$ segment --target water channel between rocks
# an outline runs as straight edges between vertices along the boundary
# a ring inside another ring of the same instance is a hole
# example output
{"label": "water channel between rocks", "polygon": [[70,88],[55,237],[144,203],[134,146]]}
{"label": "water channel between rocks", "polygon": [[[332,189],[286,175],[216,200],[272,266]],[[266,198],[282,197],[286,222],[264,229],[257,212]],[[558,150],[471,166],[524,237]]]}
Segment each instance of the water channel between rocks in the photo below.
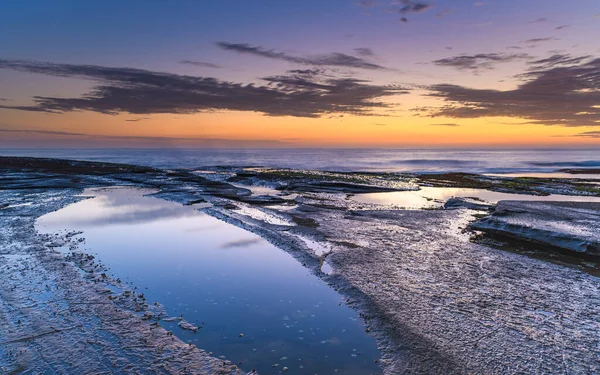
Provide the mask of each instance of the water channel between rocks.
{"label": "water channel between rocks", "polygon": [[87,189],[84,194],[92,197],[41,217],[37,222],[38,232],[49,233],[70,230],[82,231],[85,242],[79,249],[95,255],[100,262],[109,267],[110,274],[127,282],[144,294],[148,301],[164,304],[168,316],[183,316],[188,322],[203,327],[196,333],[179,328],[176,322],[161,321],[162,325],[184,341],[192,343],[217,357],[226,358],[246,370],[256,369],[262,374],[275,374],[287,371],[299,374],[381,374],[377,361],[380,355],[373,337],[366,333],[363,323],[356,312],[345,305],[343,297],[286,253],[258,236],[205,214],[194,208],[144,195],[152,191],[126,188]]}

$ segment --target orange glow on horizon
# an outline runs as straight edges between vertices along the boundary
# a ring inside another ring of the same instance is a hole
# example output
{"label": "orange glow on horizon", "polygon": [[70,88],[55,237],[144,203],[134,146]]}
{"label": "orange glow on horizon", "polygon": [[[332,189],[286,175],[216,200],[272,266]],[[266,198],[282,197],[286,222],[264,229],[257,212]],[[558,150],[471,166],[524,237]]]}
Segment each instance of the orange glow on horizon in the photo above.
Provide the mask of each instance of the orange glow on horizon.
{"label": "orange glow on horizon", "polygon": [[[31,139],[35,143],[43,145],[44,140],[70,139],[74,142],[81,141],[83,146],[91,139],[98,139],[97,145],[106,144],[109,148],[114,137],[130,137],[132,146],[143,145],[146,138],[163,138],[169,147],[195,146],[195,141],[217,139],[249,142],[247,146],[252,147],[255,141],[277,141],[267,147],[477,147],[578,146],[591,147],[600,145],[600,139],[580,137],[575,135],[587,131],[593,132],[594,128],[549,126],[519,123],[515,118],[497,118],[459,119],[418,117],[406,112],[397,117],[343,115],[326,118],[270,117],[258,113],[246,112],[217,112],[186,115],[163,115],[141,116],[126,114],[110,116],[88,112],[77,112],[59,115],[42,114],[44,121],[39,121],[40,114],[6,110],[8,122],[13,118],[21,123],[20,129],[35,130],[28,133],[2,133],[6,143],[9,139]],[[51,132],[74,133],[74,135],[55,134]],[[122,138],[120,144],[127,143],[127,138]]]}

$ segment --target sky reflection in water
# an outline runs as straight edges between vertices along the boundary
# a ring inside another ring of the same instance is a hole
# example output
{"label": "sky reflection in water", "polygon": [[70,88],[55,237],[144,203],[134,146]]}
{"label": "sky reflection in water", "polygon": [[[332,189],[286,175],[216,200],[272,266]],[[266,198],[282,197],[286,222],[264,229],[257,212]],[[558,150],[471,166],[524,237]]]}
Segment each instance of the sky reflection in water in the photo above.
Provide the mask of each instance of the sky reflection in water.
{"label": "sky reflection in water", "polygon": [[193,343],[217,356],[223,355],[246,370],[257,368],[261,374],[276,374],[288,367],[291,373],[314,374],[332,374],[336,369],[342,374],[375,374],[381,372],[374,360],[380,357],[374,339],[365,333],[363,325],[356,312],[341,303],[342,297],[302,266],[288,254],[255,235],[199,212],[193,208],[142,195],[150,192],[137,189],[112,188],[87,191],[96,196],[39,218],[37,225],[40,232],[54,232],[66,229],[83,230],[86,241],[86,251],[97,254],[100,261],[109,266],[111,274],[137,286],[146,296],[149,302],[157,301],[165,305],[170,316],[182,315],[193,324],[205,323],[198,333],[180,330],[175,323],[162,322],[164,326],[185,341]]}
{"label": "sky reflection in water", "polygon": [[422,187],[417,191],[403,191],[379,193],[374,193],[358,194],[350,198],[361,203],[394,205],[401,208],[415,209],[440,207],[449,199],[453,197],[466,198],[476,198],[494,204],[501,200],[549,201],[569,201],[600,202],[600,197],[590,196],[579,196],[559,195],[537,196],[522,194],[512,194],[486,190],[482,189],[456,188]]}

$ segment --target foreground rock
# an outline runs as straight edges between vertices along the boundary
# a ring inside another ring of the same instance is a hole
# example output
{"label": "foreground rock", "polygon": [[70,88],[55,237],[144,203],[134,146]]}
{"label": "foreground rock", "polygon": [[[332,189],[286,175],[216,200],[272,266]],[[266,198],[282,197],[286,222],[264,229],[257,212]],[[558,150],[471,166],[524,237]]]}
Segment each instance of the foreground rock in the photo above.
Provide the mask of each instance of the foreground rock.
{"label": "foreground rock", "polygon": [[[439,210],[390,210],[363,204],[356,206],[343,195],[321,194],[306,194],[295,199],[297,206],[291,209],[268,208],[279,215],[291,215],[298,226],[284,228],[251,218],[238,211],[215,206],[206,212],[261,235],[289,252],[349,298],[349,303],[360,311],[368,326],[367,330],[376,336],[383,354],[382,362],[385,374],[589,374],[600,373],[600,279],[580,270],[471,242],[469,233],[462,232],[482,212],[463,208]],[[300,236],[328,246],[328,251],[321,255],[314,246],[307,246],[306,241],[297,241]]]}
{"label": "foreground rock", "polygon": [[471,224],[471,228],[494,236],[507,237],[512,239],[563,250],[591,257],[600,257],[600,204],[583,202],[539,202],[501,201],[491,215]]}
{"label": "foreground rock", "polygon": [[[238,370],[179,340],[131,310],[142,308],[129,294],[110,299],[97,273],[82,272],[50,246],[48,239],[37,237],[33,231],[35,217],[75,201],[78,188],[127,184],[160,189],[156,196],[186,204],[206,201],[214,206],[203,211],[259,234],[289,252],[310,269],[339,290],[366,320],[367,330],[375,335],[384,354],[382,364],[385,374],[600,374],[600,279],[579,270],[474,243],[462,231],[473,219],[484,208],[456,201],[445,210],[394,210],[349,201],[342,185],[335,186],[345,193],[337,193],[328,188],[303,192],[283,206],[261,205],[260,211],[248,197],[248,190],[181,171],[164,171],[109,165],[106,169],[94,162],[89,174],[85,163],[42,160],[38,169],[35,160],[0,159],[0,231],[0,320],[1,325],[0,364],[1,372],[62,373],[234,373]],[[288,172],[267,175],[284,188],[306,177]],[[588,208],[569,207],[574,222],[588,216],[592,231],[598,221]],[[569,188],[576,185],[559,180],[535,185],[538,193]],[[355,176],[326,174],[313,179],[335,179],[345,183],[373,183],[370,175],[354,182]],[[529,181],[504,179],[501,189],[529,186]],[[468,176],[452,182],[444,175],[439,183],[461,185],[478,177]],[[562,216],[548,219],[548,225],[571,225]],[[379,183],[399,188],[395,176],[385,176]],[[260,172],[244,179],[261,183]],[[541,222],[546,214],[533,212]]]}
{"label": "foreground rock", "polygon": [[[197,347],[183,342],[149,319],[153,315],[143,297],[128,290],[116,294],[107,288],[111,283],[108,277],[89,255],[82,254],[71,260],[56,248],[68,245],[73,235],[68,233],[57,237],[38,234],[34,228],[35,218],[85,198],[75,197],[81,190],[71,187],[102,186],[114,184],[125,184],[135,178],[144,178],[151,183],[165,173],[150,169],[97,163],[76,163],[42,160],[37,166],[35,159],[11,160],[0,158],[0,374],[242,374],[232,363],[212,357]],[[166,178],[163,183],[166,187],[170,184]]]}
{"label": "foreground rock", "polygon": [[489,203],[480,201],[474,201],[473,199],[457,198],[450,198],[445,202],[443,207],[446,209],[454,209],[465,208],[473,210],[486,211],[490,210],[492,206]]}

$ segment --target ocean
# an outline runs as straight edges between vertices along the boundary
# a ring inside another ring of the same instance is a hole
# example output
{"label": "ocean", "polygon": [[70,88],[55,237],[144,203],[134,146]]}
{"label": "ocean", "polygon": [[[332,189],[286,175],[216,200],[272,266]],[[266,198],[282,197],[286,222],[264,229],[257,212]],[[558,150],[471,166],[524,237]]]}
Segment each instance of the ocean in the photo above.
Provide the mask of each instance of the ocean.
{"label": "ocean", "polygon": [[173,149],[141,149],[0,149],[0,156],[30,156],[123,163],[150,166],[160,168],[176,168],[197,169],[210,166],[252,166],[334,171],[405,172],[436,173],[441,172],[462,172],[486,174],[560,175],[553,173],[563,168],[600,168],[600,149],[405,149]]}

